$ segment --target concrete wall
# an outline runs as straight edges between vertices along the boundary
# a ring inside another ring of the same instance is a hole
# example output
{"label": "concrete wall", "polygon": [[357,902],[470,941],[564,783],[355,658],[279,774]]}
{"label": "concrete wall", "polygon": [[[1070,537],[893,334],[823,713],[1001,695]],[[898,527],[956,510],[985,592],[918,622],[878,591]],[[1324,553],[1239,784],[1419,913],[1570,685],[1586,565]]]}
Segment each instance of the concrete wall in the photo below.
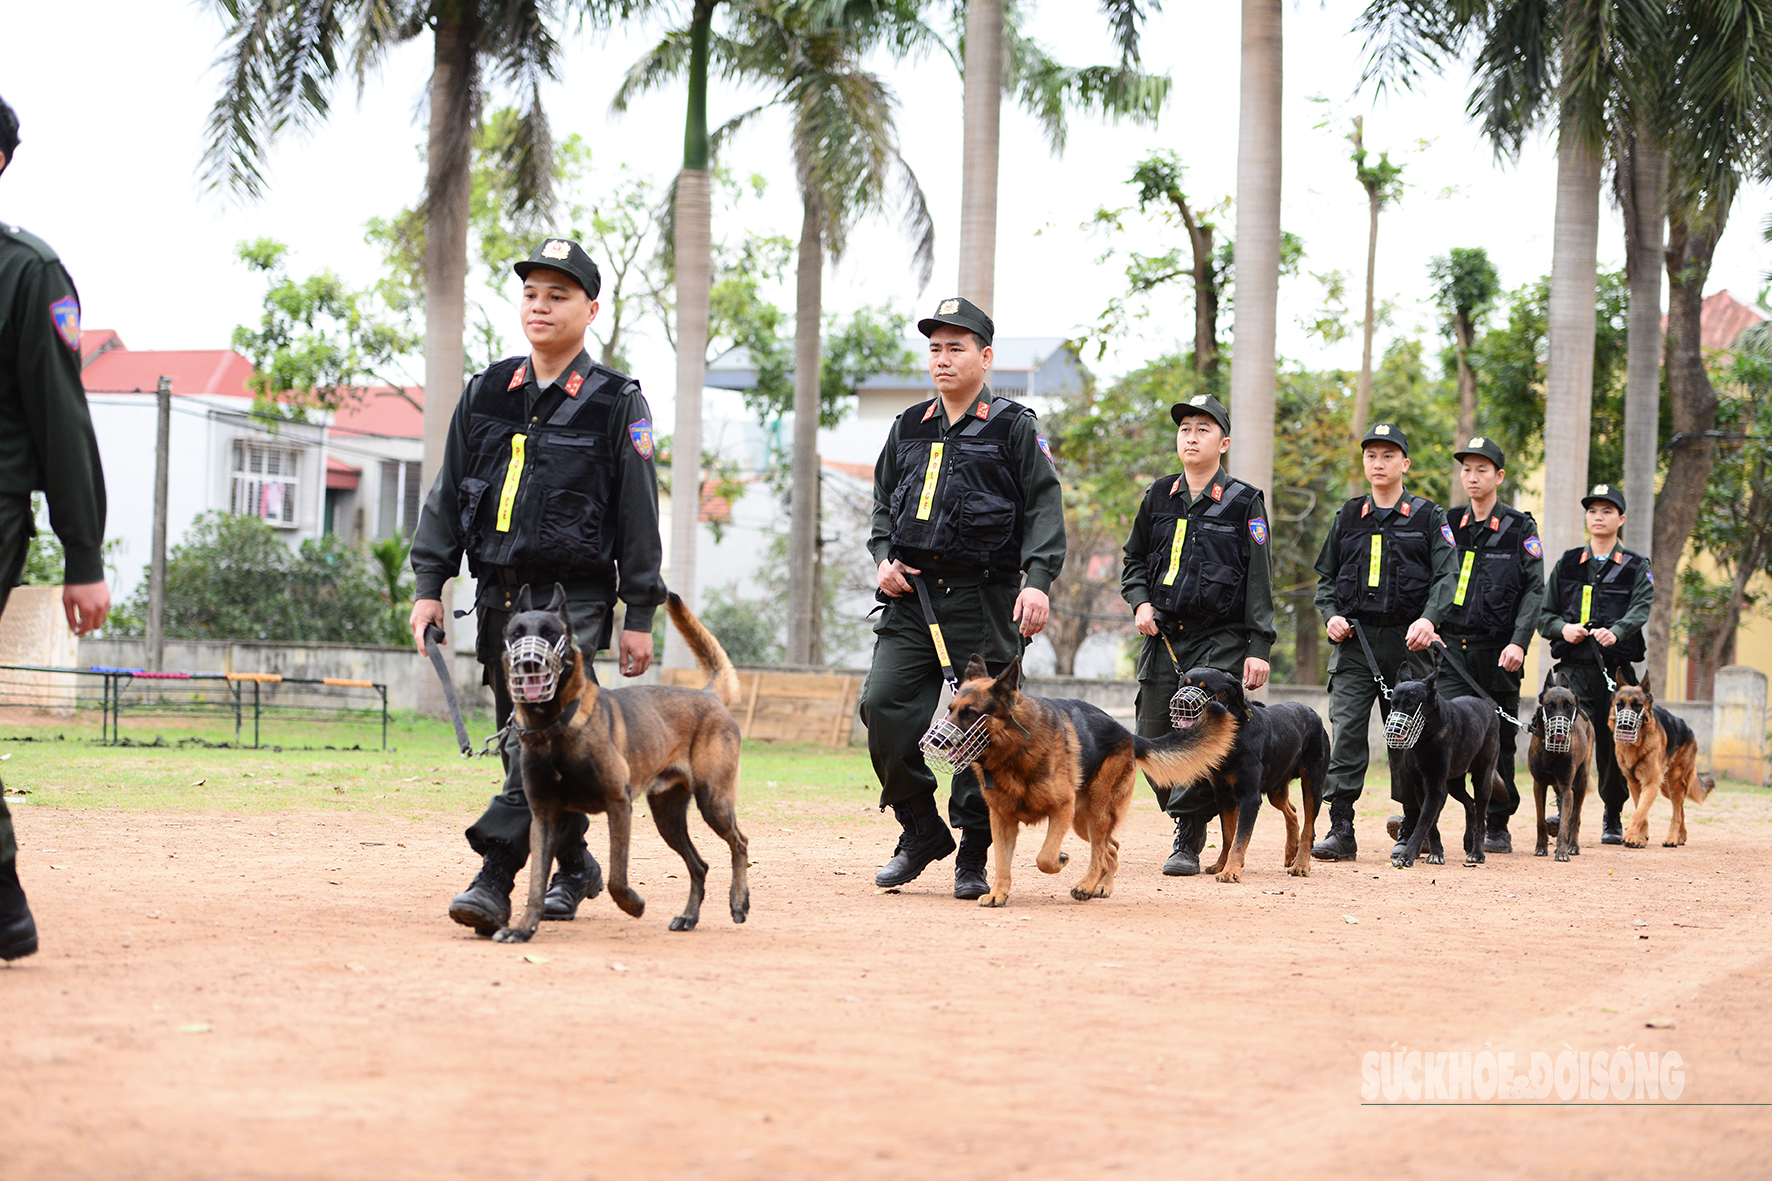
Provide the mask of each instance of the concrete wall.
{"label": "concrete wall", "polygon": [[[21,586],[13,589],[0,622],[0,664],[63,668],[77,665],[77,640],[67,625],[59,586]],[[0,670],[0,705],[25,706],[68,713],[75,707],[77,682],[83,679],[66,674]]]}

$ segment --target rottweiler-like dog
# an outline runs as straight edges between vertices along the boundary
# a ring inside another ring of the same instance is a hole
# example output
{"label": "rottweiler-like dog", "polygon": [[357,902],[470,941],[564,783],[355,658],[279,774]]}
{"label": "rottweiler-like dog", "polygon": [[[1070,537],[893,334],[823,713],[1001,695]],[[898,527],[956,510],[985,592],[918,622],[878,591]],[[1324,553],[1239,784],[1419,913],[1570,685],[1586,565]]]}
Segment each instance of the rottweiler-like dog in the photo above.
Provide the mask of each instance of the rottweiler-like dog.
{"label": "rottweiler-like dog", "polygon": [[[1192,791],[1211,789],[1221,817],[1221,853],[1216,863],[1207,870],[1221,882],[1238,882],[1263,795],[1285,818],[1287,834],[1284,864],[1292,876],[1308,876],[1311,860],[1310,855],[1329,754],[1329,737],[1320,717],[1310,706],[1295,702],[1267,706],[1249,701],[1239,677],[1210,667],[1193,668],[1180,679],[1178,696],[1187,701],[1190,688],[1205,699],[1225,707],[1239,723],[1231,752],[1210,774],[1209,781],[1193,785]],[[1302,783],[1303,827],[1289,800],[1289,784],[1294,777]],[[1182,725],[1193,710],[1184,707]]]}
{"label": "rottweiler-like dog", "polygon": [[[1393,867],[1409,868],[1421,854],[1424,840],[1429,846],[1428,864],[1445,864],[1437,822],[1449,794],[1463,802],[1466,812],[1465,865],[1485,862],[1482,843],[1489,799],[1501,786],[1497,771],[1500,719],[1491,704],[1476,696],[1445,700],[1437,694],[1438,667],[1424,679],[1394,682],[1385,731],[1393,781],[1399,786],[1404,803],[1404,819],[1392,857]],[[1471,793],[1459,782],[1468,773],[1471,781]]]}
{"label": "rottweiler-like dog", "polygon": [[1069,893],[1077,901],[1110,896],[1118,864],[1117,828],[1129,809],[1138,770],[1163,786],[1186,784],[1208,773],[1233,748],[1238,722],[1223,706],[1210,702],[1199,725],[1152,741],[1132,734],[1101,709],[1082,700],[1037,698],[1021,694],[1019,657],[993,679],[980,655],[973,654],[947,714],[947,727],[932,727],[927,753],[962,750],[984,773],[979,777],[991,819],[995,871],[989,892],[978,900],[983,907],[1005,906],[1011,888],[1011,866],[1020,825],[1047,821],[1047,832],[1036,862],[1042,872],[1055,875],[1069,859],[1060,850],[1067,827],[1089,842],[1092,857],[1086,872]]}
{"label": "rottweiler-like dog", "polygon": [[655,685],[603,690],[585,671],[584,658],[572,641],[563,588],[557,583],[547,606],[537,609],[527,584],[520,589],[516,609],[505,629],[504,668],[511,690],[525,792],[532,813],[530,889],[521,920],[493,934],[501,942],[527,942],[539,927],[561,812],[607,813],[610,836],[608,891],[621,909],[635,918],[644,913],[645,901],[627,882],[633,799],[643,795],[662,838],[683,858],[691,881],[687,903],[669,929],[686,932],[698,922],[708,865],[690,842],[686,813],[692,795],[704,820],[730,847],[732,862],[730,908],[734,922],[744,923],[749,911],[748,843],[735,818],[741,730],[727,708],[739,688],[736,672],[721,646],[674,592],[668,596],[667,614],[710,678],[705,690]]}
{"label": "rottweiler-like dog", "polygon": [[1648,844],[1648,815],[1658,794],[1666,795],[1673,809],[1664,847],[1677,847],[1686,843],[1685,802],[1703,803],[1714,783],[1711,777],[1696,771],[1697,743],[1693,731],[1682,719],[1654,703],[1648,676],[1640,686],[1618,684],[1611,700],[1608,723],[1613,732],[1616,759],[1629,788],[1635,810],[1624,831],[1624,845],[1640,849]]}
{"label": "rottweiler-like dog", "polygon": [[1594,728],[1562,673],[1553,669],[1547,676],[1529,727],[1528,765],[1532,777],[1538,824],[1535,856],[1546,856],[1550,832],[1546,817],[1547,788],[1555,788],[1558,809],[1555,860],[1563,862],[1580,853],[1579,840],[1580,811],[1589,788],[1590,766],[1594,743]]}

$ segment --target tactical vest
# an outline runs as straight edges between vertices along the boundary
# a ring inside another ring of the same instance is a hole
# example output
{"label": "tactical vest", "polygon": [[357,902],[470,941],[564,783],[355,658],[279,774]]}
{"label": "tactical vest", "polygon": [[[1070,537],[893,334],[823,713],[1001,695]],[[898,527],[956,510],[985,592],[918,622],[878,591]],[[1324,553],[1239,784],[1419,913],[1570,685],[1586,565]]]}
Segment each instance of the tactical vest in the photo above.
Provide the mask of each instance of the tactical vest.
{"label": "tactical vest", "polygon": [[1340,562],[1336,583],[1337,610],[1342,616],[1383,625],[1396,625],[1420,618],[1428,599],[1433,576],[1431,559],[1434,503],[1416,495],[1400,502],[1382,517],[1375,509],[1367,511],[1369,496],[1349,500],[1337,516]]}
{"label": "tactical vest", "polygon": [[618,479],[611,420],[617,402],[638,385],[627,376],[594,364],[582,386],[539,422],[527,420],[522,389],[528,375],[526,358],[509,358],[495,364],[474,379],[463,397],[468,400],[468,458],[458,486],[459,528],[471,571],[478,578],[486,567],[541,567],[562,577],[609,577],[614,570],[617,523],[607,517]]}
{"label": "tactical vest", "polygon": [[[1530,516],[1507,505],[1499,505],[1491,521],[1499,524],[1492,528],[1483,528],[1470,544],[1458,545],[1458,578],[1452,603],[1442,625],[1451,634],[1491,637],[1512,637],[1520,598],[1526,587],[1522,546],[1534,529]],[[1464,525],[1454,530],[1455,538],[1462,535]]]}
{"label": "tactical vest", "polygon": [[901,414],[897,447],[898,481],[890,496],[891,553],[918,567],[927,562],[953,562],[978,570],[990,582],[1018,583],[1026,504],[1009,443],[1016,422],[1031,409],[1005,398],[994,397],[984,418],[973,416],[955,435],[948,435],[946,416],[939,399],[912,407]]}
{"label": "tactical vest", "polygon": [[1144,507],[1151,524],[1150,547],[1144,558],[1153,609],[1165,620],[1176,619],[1188,626],[1242,621],[1245,614],[1249,538],[1247,522],[1258,492],[1251,486],[1234,479],[1222,487],[1215,482],[1201,494],[1209,498],[1217,488],[1220,496],[1204,511],[1190,516],[1182,507],[1179,496],[1171,492],[1179,477],[1172,476],[1156,481],[1147,492]]}
{"label": "tactical vest", "polygon": [[[1606,570],[1597,584],[1590,584],[1587,564],[1581,560],[1587,548],[1578,547],[1565,552],[1556,568],[1560,595],[1560,615],[1565,621],[1580,624],[1591,629],[1610,626],[1626,614],[1637,582],[1649,562],[1644,556],[1620,547],[1605,562]],[[1646,659],[1646,642],[1640,629],[1636,634],[1603,651],[1608,663],[1637,662]],[[1585,650],[1592,656],[1586,642],[1573,646],[1559,636],[1551,640],[1551,654],[1560,661]],[[1617,554],[1624,554],[1624,562],[1616,561]]]}

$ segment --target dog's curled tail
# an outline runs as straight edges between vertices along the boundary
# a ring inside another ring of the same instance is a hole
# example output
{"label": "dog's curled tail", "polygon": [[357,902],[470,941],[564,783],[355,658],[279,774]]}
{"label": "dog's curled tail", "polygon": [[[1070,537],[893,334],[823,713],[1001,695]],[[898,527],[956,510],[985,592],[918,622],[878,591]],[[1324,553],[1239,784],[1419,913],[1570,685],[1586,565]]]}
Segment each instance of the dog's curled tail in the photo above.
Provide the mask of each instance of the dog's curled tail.
{"label": "dog's curled tail", "polygon": [[1695,772],[1688,788],[1687,800],[1692,803],[1703,803],[1715,786],[1713,775],[1701,772]]}
{"label": "dog's curled tail", "polygon": [[1174,730],[1155,741],[1135,736],[1135,754],[1139,768],[1158,786],[1185,785],[1205,776],[1223,762],[1235,744],[1238,725],[1237,718],[1216,701],[1209,703],[1201,720],[1190,728]]}
{"label": "dog's curled tail", "polygon": [[739,683],[736,671],[727,654],[714,636],[694,615],[675,592],[669,592],[667,602],[667,611],[671,621],[695,655],[698,665],[710,675],[707,690],[713,692],[723,704],[729,705],[738,695]]}

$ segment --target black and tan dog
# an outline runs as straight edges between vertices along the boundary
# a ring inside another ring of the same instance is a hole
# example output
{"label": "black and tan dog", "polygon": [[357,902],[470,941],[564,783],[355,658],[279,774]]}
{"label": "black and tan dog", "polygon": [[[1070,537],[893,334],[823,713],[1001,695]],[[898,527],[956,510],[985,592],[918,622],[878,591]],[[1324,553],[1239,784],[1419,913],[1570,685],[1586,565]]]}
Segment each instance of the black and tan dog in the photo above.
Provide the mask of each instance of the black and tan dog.
{"label": "black and tan dog", "polygon": [[1594,744],[1593,726],[1561,672],[1548,673],[1529,727],[1528,765],[1532,778],[1538,825],[1535,856],[1546,856],[1550,832],[1546,818],[1546,789],[1555,788],[1558,824],[1554,859],[1563,863],[1579,853],[1580,810],[1589,788],[1590,766]]}
{"label": "black and tan dog", "polygon": [[[1219,860],[1207,870],[1221,882],[1238,882],[1263,795],[1284,816],[1287,829],[1285,864],[1292,876],[1307,876],[1329,753],[1329,738],[1320,716],[1310,706],[1295,702],[1267,706],[1249,701],[1239,677],[1207,666],[1189,670],[1179,681],[1181,691],[1191,688],[1227,709],[1238,722],[1235,742],[1225,760],[1211,772],[1208,783],[1195,784],[1192,791],[1211,789],[1221,817],[1222,842]],[[1289,784],[1296,777],[1302,784],[1303,825],[1289,800]]]}
{"label": "black and tan dog", "polygon": [[[1385,724],[1392,779],[1401,790],[1405,819],[1392,855],[1393,867],[1409,868],[1420,855],[1425,840],[1429,848],[1428,865],[1445,864],[1437,822],[1449,795],[1463,803],[1466,811],[1465,865],[1484,863],[1483,837],[1489,798],[1501,786],[1497,771],[1500,719],[1491,705],[1479,697],[1441,698],[1437,691],[1438,667],[1424,679],[1395,683]],[[1472,791],[1467,792],[1461,780],[1469,774]]]}
{"label": "black and tan dog", "polygon": [[989,738],[974,760],[984,773],[980,777],[991,820],[995,870],[990,891],[978,900],[983,907],[1005,906],[1010,891],[1012,861],[1020,826],[1047,821],[1047,831],[1036,862],[1043,873],[1056,874],[1069,858],[1060,851],[1067,827],[1089,842],[1091,861],[1084,875],[1069,892],[1077,901],[1110,896],[1118,864],[1117,829],[1129,809],[1138,770],[1165,787],[1186,784],[1205,775],[1230,752],[1238,722],[1222,705],[1210,704],[1198,726],[1154,741],[1135,736],[1098,707],[1080,700],[1035,698],[1019,693],[1020,658],[992,679],[981,656],[973,654],[947,716],[957,734],[981,724]]}
{"label": "black and tan dog", "polygon": [[1682,719],[1654,704],[1647,677],[1641,686],[1618,685],[1611,699],[1608,723],[1613,732],[1616,759],[1628,786],[1635,810],[1624,831],[1624,845],[1641,849],[1648,843],[1648,815],[1658,794],[1667,796],[1673,809],[1664,848],[1686,844],[1685,802],[1702,803],[1714,784],[1711,777],[1696,771],[1697,742],[1694,733]]}
{"label": "black and tan dog", "polygon": [[[584,658],[570,639],[563,590],[557,583],[548,606],[535,609],[528,585],[519,590],[518,609],[505,628],[505,672],[512,686],[513,724],[520,740],[523,783],[532,814],[530,888],[522,919],[493,936],[501,942],[527,942],[539,924],[562,811],[607,814],[610,836],[608,891],[623,911],[637,918],[643,913],[646,901],[628,885],[628,863],[633,801],[643,795],[662,838],[683,858],[691,881],[687,905],[670,923],[671,930],[691,930],[698,921],[708,866],[690,841],[686,813],[692,795],[704,820],[728,845],[732,854],[731,911],[734,922],[744,923],[749,911],[748,844],[735,819],[741,729],[726,707],[737,691],[737,676],[724,650],[674,593],[668,597],[668,615],[710,678],[706,689],[654,686],[604,690],[585,672]],[[555,683],[548,692],[548,661],[535,653],[560,653]]]}

